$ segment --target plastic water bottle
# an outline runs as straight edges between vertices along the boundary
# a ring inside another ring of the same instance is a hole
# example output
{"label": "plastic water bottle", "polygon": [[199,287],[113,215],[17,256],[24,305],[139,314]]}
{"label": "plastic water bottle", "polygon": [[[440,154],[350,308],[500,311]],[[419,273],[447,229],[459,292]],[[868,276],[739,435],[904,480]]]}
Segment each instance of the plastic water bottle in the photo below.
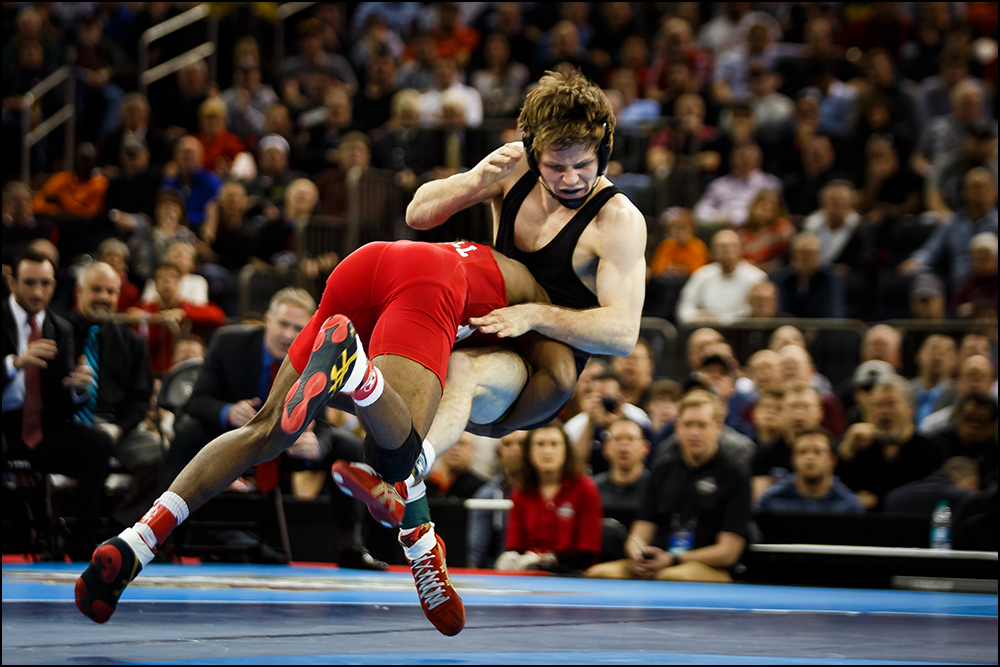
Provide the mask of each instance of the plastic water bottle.
{"label": "plastic water bottle", "polygon": [[930,549],[951,549],[952,511],[947,501],[942,500],[938,504],[931,517],[930,543]]}

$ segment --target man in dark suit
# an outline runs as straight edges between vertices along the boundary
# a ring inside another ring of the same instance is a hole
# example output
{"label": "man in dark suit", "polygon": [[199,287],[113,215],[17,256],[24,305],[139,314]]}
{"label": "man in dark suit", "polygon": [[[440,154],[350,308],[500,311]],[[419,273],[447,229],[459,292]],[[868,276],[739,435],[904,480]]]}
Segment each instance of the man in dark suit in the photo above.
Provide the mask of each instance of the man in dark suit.
{"label": "man in dark suit", "polygon": [[132,489],[115,511],[114,518],[124,525],[132,525],[155,499],[160,465],[165,454],[161,439],[151,432],[137,428],[148,413],[153,386],[153,375],[146,343],[134,330],[110,320],[117,309],[122,278],[109,264],[98,262],[87,267],[80,273],[76,287],[77,309],[67,317],[73,330],[76,356],[88,359],[88,365],[96,361],[96,392],[91,400],[84,405],[77,419],[84,427],[104,435],[111,444],[113,455],[134,476]]}
{"label": "man in dark suit", "polygon": [[[237,326],[221,328],[214,336],[206,352],[204,365],[195,384],[184,416],[179,419],[174,439],[161,472],[161,487],[166,488],[180,472],[207,443],[226,431],[244,426],[253,417],[268,395],[278,370],[291,345],[317,308],[315,301],[302,289],[286,288],[273,295],[262,326]],[[363,461],[362,441],[347,432],[316,420],[314,429],[307,429],[296,444],[273,462],[257,465],[255,475],[258,486],[264,493],[277,484],[281,473],[305,469],[329,469],[337,459]],[[360,542],[360,521],[364,515],[363,506],[347,498],[337,489],[331,492],[335,520],[341,532],[341,554],[337,561],[343,567],[385,569],[385,564],[371,558]]]}
{"label": "man in dark suit", "polygon": [[773,281],[778,288],[779,292],[781,310],[796,317],[815,318],[838,318],[844,316],[844,294],[843,279],[830,268],[822,266],[820,240],[815,234],[803,232],[793,241],[790,265],[776,272],[773,277]]}
{"label": "man in dark suit", "polygon": [[159,129],[150,124],[150,106],[145,96],[134,92],[125,96],[120,104],[122,124],[120,128],[105,138],[99,156],[99,166],[121,166],[120,156],[123,145],[127,139],[141,140],[148,147],[151,164],[162,167],[170,158],[170,152],[167,142]]}
{"label": "man in dark suit", "polygon": [[27,249],[15,259],[8,282],[11,296],[2,303],[2,354],[4,361],[2,408],[3,460],[26,459],[39,470],[70,475],[78,480],[80,526],[66,546],[71,555],[87,559],[94,546],[102,485],[107,474],[111,445],[106,437],[83,428],[72,419],[89,395],[93,374],[82,358],[74,365],[74,350],[72,329],[67,321],[48,310],[55,288],[55,270],[50,258]]}

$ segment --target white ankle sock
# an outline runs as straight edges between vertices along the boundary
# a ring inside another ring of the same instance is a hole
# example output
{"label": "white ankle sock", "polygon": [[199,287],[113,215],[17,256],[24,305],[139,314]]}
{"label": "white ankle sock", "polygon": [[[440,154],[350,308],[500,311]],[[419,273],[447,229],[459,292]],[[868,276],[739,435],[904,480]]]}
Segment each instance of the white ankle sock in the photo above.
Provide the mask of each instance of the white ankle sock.
{"label": "white ankle sock", "polygon": [[[409,561],[413,561],[423,556],[433,549],[437,544],[437,540],[434,530],[434,523],[431,522],[426,533],[411,547],[403,546],[404,552]],[[400,536],[402,537],[411,534],[414,530],[419,530],[420,527],[408,529],[400,529]]]}
{"label": "white ankle sock", "polygon": [[425,438],[422,443],[421,452],[414,465],[413,477],[422,477],[428,475],[436,460],[436,452],[432,444]]}
{"label": "white ankle sock", "polygon": [[406,503],[409,504],[426,496],[426,484],[422,481],[416,483],[412,476],[406,480],[407,490],[407,496]]}
{"label": "white ankle sock", "polygon": [[122,531],[119,536],[133,551],[144,568],[154,557],[155,553],[145,540],[135,529],[130,527]]}

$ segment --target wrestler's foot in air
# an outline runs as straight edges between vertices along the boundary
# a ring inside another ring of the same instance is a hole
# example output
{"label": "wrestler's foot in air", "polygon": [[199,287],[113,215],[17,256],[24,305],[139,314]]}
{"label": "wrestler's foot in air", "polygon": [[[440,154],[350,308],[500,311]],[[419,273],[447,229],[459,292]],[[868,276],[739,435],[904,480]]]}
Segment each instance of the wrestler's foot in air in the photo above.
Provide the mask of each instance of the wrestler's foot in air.
{"label": "wrestler's foot in air", "polygon": [[400,525],[406,510],[407,491],[405,482],[398,482],[394,485],[384,480],[369,465],[341,460],[334,463],[332,470],[332,476],[335,482],[343,492],[364,502],[375,519],[388,528],[394,528]]}
{"label": "wrestler's foot in air", "polygon": [[316,336],[308,362],[300,377],[291,387],[286,397],[281,419],[281,427],[287,434],[296,434],[309,424],[333,393],[340,391],[350,392],[355,390],[363,380],[367,366],[367,360],[352,323],[342,315],[335,315],[325,321]]}
{"label": "wrestler's foot in air", "polygon": [[127,585],[132,582],[141,570],[142,566],[132,549],[125,541],[118,537],[114,537],[97,547],[86,570],[77,580],[75,586],[75,595],[76,605],[82,613],[98,623],[105,623],[115,611],[119,598]]}
{"label": "wrestler's foot in air", "polygon": [[447,636],[454,636],[461,632],[465,624],[465,610],[461,599],[453,587],[449,577],[445,559],[446,553],[444,541],[434,533],[434,523],[426,523],[416,528],[402,533],[399,539],[411,568],[421,605],[426,616],[441,633]]}

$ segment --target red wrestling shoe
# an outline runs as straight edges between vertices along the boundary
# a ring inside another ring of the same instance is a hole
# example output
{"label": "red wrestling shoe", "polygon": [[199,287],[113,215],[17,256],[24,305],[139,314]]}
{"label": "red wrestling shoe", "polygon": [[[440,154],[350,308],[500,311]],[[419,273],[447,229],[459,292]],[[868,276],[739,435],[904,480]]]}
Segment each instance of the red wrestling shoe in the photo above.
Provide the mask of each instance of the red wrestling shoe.
{"label": "red wrestling shoe", "polygon": [[400,536],[399,540],[405,551],[415,582],[420,602],[426,617],[445,636],[454,636],[461,632],[465,624],[465,610],[461,599],[453,587],[447,570],[445,545],[442,539],[433,532],[433,523],[427,523]]}
{"label": "red wrestling shoe", "polygon": [[332,467],[332,476],[335,482],[344,493],[365,503],[373,517],[387,528],[395,528],[399,526],[405,513],[407,492],[405,482],[398,482],[394,485],[384,480],[369,465],[339,460]]}
{"label": "red wrestling shoe", "polygon": [[356,390],[364,378],[368,362],[350,319],[342,315],[335,315],[325,321],[316,336],[308,362],[299,379],[295,381],[286,396],[281,418],[281,427],[287,434],[297,434],[310,423],[332,394],[341,391],[350,392]]}
{"label": "red wrestling shoe", "polygon": [[86,570],[77,580],[75,586],[75,599],[78,609],[85,615],[98,623],[105,623],[115,611],[120,596],[129,583],[138,575],[142,568],[139,560],[129,545],[119,537],[114,537],[97,547]]}

